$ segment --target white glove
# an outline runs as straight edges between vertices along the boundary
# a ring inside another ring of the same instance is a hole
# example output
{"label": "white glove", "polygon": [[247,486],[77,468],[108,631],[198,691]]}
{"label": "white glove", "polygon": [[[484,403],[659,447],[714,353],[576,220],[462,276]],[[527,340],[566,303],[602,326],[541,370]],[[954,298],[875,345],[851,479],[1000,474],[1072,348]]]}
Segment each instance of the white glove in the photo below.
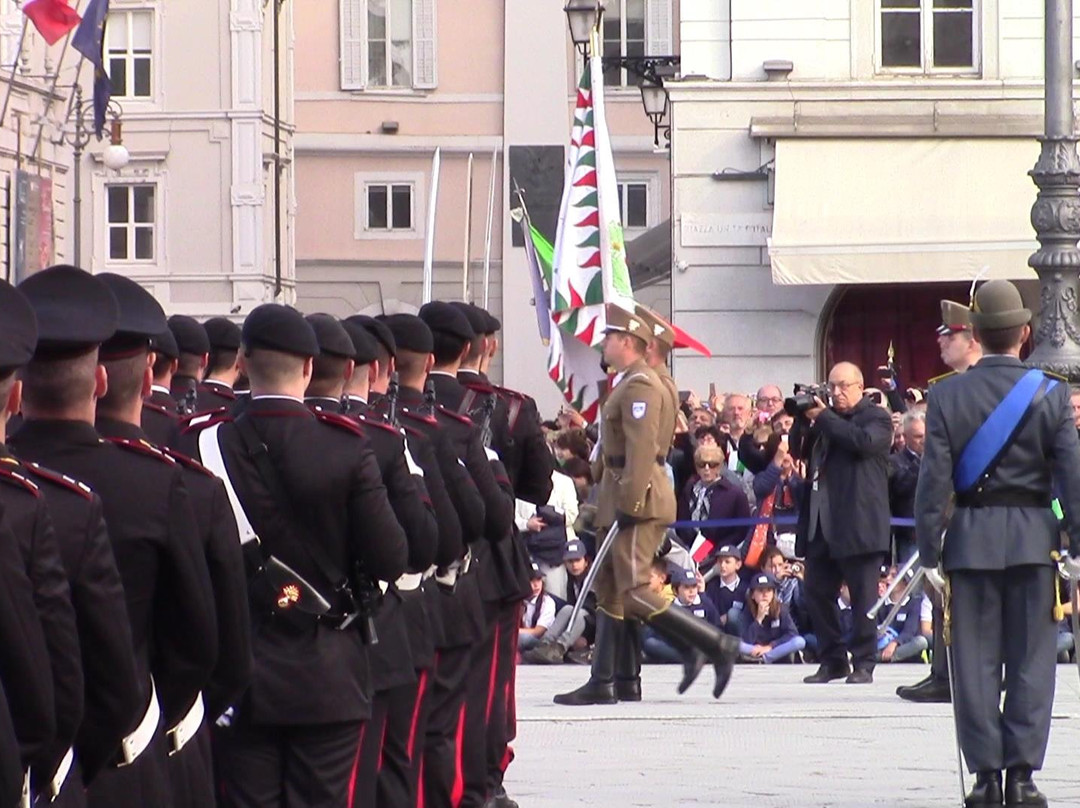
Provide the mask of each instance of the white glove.
{"label": "white glove", "polygon": [[1076,581],[1080,582],[1080,558],[1075,558],[1066,554],[1062,559],[1062,566],[1067,577],[1071,581]]}
{"label": "white glove", "polygon": [[943,571],[939,567],[929,568],[925,568],[924,577],[934,588],[939,593],[944,590],[946,581]]}

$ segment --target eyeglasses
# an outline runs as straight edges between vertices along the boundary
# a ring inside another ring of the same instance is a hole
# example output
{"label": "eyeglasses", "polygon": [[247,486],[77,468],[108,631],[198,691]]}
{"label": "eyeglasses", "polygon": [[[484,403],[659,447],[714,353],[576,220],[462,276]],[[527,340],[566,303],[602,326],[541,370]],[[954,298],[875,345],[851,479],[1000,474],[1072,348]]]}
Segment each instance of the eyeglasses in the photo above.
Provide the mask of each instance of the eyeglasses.
{"label": "eyeglasses", "polygon": [[845,391],[860,384],[854,381],[844,381],[842,382],[828,382],[827,385],[830,390],[836,390]]}
{"label": "eyeglasses", "polygon": [[758,397],[756,400],[759,405],[764,404],[778,404],[782,402],[782,399],[779,397]]}
{"label": "eyeglasses", "polygon": [[718,461],[704,461],[697,464],[697,468],[718,469],[722,464]]}

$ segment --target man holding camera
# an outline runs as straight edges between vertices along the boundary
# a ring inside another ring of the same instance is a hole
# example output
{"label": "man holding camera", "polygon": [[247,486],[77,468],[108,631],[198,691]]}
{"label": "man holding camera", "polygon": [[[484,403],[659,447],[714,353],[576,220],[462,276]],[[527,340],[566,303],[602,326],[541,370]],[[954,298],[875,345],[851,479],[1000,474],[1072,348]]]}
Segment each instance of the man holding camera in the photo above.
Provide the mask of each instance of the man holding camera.
{"label": "man holding camera", "polygon": [[[785,406],[797,419],[790,438],[793,457],[806,461],[808,468],[797,533],[796,554],[806,558],[806,602],[819,642],[820,669],[803,681],[822,684],[843,677],[850,684],[870,684],[876,656],[876,624],[867,614],[876,599],[880,565],[890,546],[890,515],[888,493],[888,458],[893,431],[889,413],[863,397],[864,381],[861,371],[853,364],[842,361],[830,371],[827,389],[810,390],[785,402]],[[850,648],[845,648],[836,600],[842,582],[847,582],[851,595],[854,624]],[[850,649],[854,671],[846,657]]]}

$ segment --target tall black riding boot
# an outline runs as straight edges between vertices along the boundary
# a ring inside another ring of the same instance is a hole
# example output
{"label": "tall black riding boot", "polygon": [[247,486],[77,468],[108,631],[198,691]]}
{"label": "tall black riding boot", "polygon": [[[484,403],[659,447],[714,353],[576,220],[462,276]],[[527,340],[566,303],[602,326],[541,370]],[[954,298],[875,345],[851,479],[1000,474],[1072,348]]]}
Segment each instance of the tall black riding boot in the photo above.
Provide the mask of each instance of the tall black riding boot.
{"label": "tall black riding boot", "polygon": [[575,690],[564,694],[558,694],[553,698],[556,704],[571,706],[579,706],[599,704],[615,704],[617,701],[615,693],[615,676],[617,655],[622,644],[623,622],[599,610],[596,615],[595,639],[593,649],[591,673],[588,682]]}
{"label": "tall black riding boot", "polygon": [[618,650],[615,673],[615,694],[618,701],[641,701],[641,682],[640,678],[642,637],[640,622],[630,619],[624,619],[622,627],[622,642]]}
{"label": "tall black riding boot", "polygon": [[711,624],[695,616],[685,609],[674,606],[669,607],[647,618],[648,624],[684,654],[684,674],[678,690],[682,694],[689,688],[706,662],[714,664],[716,676],[713,692],[714,698],[719,698],[729,682],[735,661],[739,652],[739,641],[736,637],[726,634]]}

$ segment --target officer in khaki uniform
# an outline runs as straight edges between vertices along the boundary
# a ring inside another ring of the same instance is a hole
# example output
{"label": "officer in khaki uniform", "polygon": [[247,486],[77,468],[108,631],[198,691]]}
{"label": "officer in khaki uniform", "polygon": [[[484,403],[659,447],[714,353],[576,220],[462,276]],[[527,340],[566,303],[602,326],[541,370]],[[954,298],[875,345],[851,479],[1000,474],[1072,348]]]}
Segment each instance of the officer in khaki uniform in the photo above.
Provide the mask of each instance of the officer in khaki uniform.
{"label": "officer in khaki uniform", "polygon": [[[675,420],[674,403],[661,380],[645,361],[645,354],[654,331],[641,316],[610,303],[606,310],[607,326],[603,350],[605,362],[619,374],[602,410],[602,470],[596,523],[602,530],[616,524],[617,530],[610,552],[597,573],[596,590],[598,609],[596,635],[590,680],[575,691],[555,696],[555,702],[566,705],[609,704],[618,701],[615,669],[626,634],[620,623],[626,618],[645,621],[684,653],[684,676],[678,691],[685,692],[707,661],[714,663],[717,678],[713,693],[718,698],[726,686],[738,649],[738,641],[684,610],[671,608],[668,602],[648,589],[649,568],[675,512],[674,493],[663,466],[673,433]],[[622,694],[633,699],[632,691]]]}

